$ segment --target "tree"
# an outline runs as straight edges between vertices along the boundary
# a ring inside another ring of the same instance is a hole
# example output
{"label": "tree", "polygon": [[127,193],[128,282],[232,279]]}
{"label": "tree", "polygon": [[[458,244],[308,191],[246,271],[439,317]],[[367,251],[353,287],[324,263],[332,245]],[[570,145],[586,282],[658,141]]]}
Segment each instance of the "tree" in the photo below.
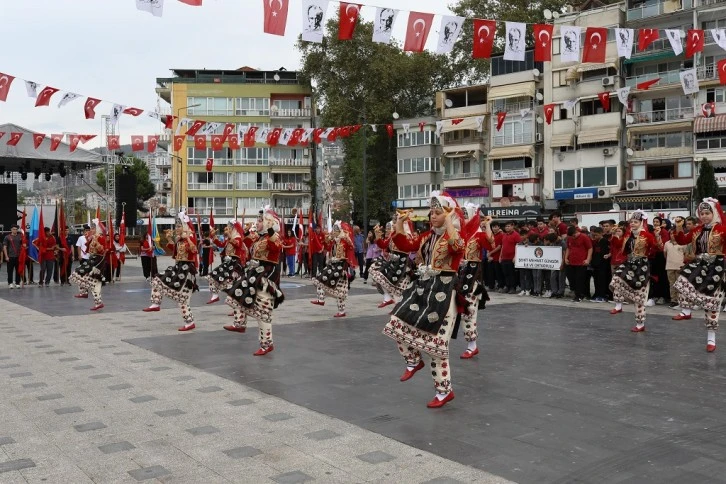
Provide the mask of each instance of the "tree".
{"label": "tree", "polygon": [[712,164],[705,158],[699,163],[699,175],[696,182],[695,193],[697,203],[702,199],[711,197],[716,198],[718,197],[719,188],[715,178],[715,174]]}
{"label": "tree", "polygon": [[[115,165],[116,178],[123,173],[123,166],[128,166],[129,171],[136,177],[137,203],[138,211],[147,212],[148,210],[143,203],[153,197],[156,193],[156,189],[150,178],[149,169],[144,161],[136,157],[132,157],[128,160],[131,163],[127,165]],[[101,187],[105,189],[106,185],[106,174],[104,170],[100,170],[97,174],[96,179],[96,183]]]}
{"label": "tree", "polygon": [[[453,85],[455,77],[449,66],[447,57],[426,52],[413,54],[403,52],[400,45],[374,43],[372,39],[373,23],[361,22],[357,27],[352,41],[338,41],[338,21],[336,17],[326,24],[327,34],[321,44],[298,41],[297,46],[302,55],[301,77],[315,86],[315,103],[322,108],[322,126],[339,126],[365,124],[387,124],[392,122],[392,112],[398,112],[402,118],[433,114],[433,98],[436,91]],[[396,144],[382,128],[374,132],[366,125],[367,155],[367,199],[370,219],[387,220],[391,211],[391,203],[396,197]],[[355,208],[357,222],[362,220],[363,181],[362,166],[363,130],[343,141],[346,155],[342,169],[344,185],[351,193]]]}

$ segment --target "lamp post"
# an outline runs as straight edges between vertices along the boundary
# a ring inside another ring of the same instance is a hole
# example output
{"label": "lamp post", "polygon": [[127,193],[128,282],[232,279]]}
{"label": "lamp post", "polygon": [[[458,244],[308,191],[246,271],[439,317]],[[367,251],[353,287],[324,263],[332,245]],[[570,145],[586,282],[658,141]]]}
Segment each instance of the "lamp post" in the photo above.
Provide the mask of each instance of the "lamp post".
{"label": "lamp post", "polygon": [[[178,182],[175,183],[174,191],[175,191],[174,201],[176,205],[174,208],[178,211],[180,209],[181,205],[182,190],[181,187],[182,180],[181,180],[183,169],[181,164],[182,158],[178,156],[179,154],[178,150],[176,151],[177,155],[176,158],[179,164],[179,177],[177,178]],[[196,104],[189,105],[177,109],[177,123],[181,123],[180,117],[180,113],[185,110],[195,107],[202,106],[198,103]],[[172,180],[174,183],[174,174],[176,171],[172,165]]]}
{"label": "lamp post", "polygon": [[364,104],[362,114],[362,119],[363,127],[362,125],[363,139],[362,167],[363,187],[363,221],[362,234],[368,234],[368,212],[367,189],[367,144],[366,121],[366,112]]}

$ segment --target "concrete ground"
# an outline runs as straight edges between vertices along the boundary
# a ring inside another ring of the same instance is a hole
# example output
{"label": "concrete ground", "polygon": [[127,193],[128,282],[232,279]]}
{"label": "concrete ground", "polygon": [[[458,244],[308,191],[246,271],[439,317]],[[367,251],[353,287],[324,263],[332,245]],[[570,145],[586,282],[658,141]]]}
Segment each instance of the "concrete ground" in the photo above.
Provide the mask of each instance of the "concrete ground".
{"label": "concrete ground", "polygon": [[488,308],[479,314],[481,355],[470,361],[457,359],[466,344],[461,338],[453,343],[452,369],[456,400],[439,410],[424,407],[435,391],[425,370],[405,384],[397,381],[404,367],[393,342],[380,333],[388,313],[375,307],[381,297],[359,279],[354,281],[346,319],[332,319],[336,309],[332,299],[323,307],[308,304],[315,291],[306,279],[282,279],[287,299],[274,315],[275,351],[262,358],[251,356],[258,344],[255,321],[244,335],[221,330],[230,321],[226,304],[207,305],[206,283],[192,301],[198,328],[186,334],[175,331],[182,319],[174,304],[164,300],[161,313],[142,313],[150,295],[137,261],[130,260],[120,282],[104,287],[105,309],[96,315],[89,311],[92,301],[74,299],[75,287],[9,289],[0,283],[0,385],[0,482],[260,482],[393,482],[397,483],[516,482],[726,482],[726,418],[721,411],[726,394],[720,351],[707,355],[702,321],[673,322],[667,307],[648,308],[647,333],[631,335],[632,305],[621,315],[609,316],[610,305],[559,301],[493,294]]}

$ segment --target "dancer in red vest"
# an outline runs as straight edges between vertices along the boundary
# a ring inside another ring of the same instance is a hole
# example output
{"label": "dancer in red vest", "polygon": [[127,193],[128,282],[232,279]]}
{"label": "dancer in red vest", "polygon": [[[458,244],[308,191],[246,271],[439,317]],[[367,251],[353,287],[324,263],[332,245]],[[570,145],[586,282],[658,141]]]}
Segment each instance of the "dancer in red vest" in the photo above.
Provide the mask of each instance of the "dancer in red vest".
{"label": "dancer in red vest", "polygon": [[210,300],[206,304],[212,304],[219,301],[219,292],[230,288],[235,281],[241,277],[247,260],[248,249],[243,240],[244,231],[240,223],[236,220],[231,220],[224,229],[224,240],[220,241],[215,236],[217,232],[213,229],[210,230],[210,236],[216,246],[222,248],[222,264],[218,266],[206,277],[208,281],[211,294]]}
{"label": "dancer in red vest", "polygon": [[331,256],[326,265],[312,281],[317,290],[317,299],[309,301],[313,304],[324,306],[326,295],[336,298],[338,312],[333,316],[337,318],[346,317],[346,302],[349,290],[350,282],[354,276],[357,265],[352,239],[353,231],[350,225],[338,221],[333,225],[332,232],[326,237],[326,241],[330,246],[330,252]]}
{"label": "dancer in red vest", "polygon": [[92,292],[94,300],[94,305],[90,310],[95,311],[102,309],[104,306],[101,296],[102,286],[105,281],[106,265],[107,240],[105,230],[99,219],[93,219],[92,235],[87,238],[85,250],[89,255],[89,258],[82,260],[79,266],[69,278],[69,282],[79,286],[79,293],[74,296],[77,298],[88,298],[88,291]]}
{"label": "dancer in red vest", "polygon": [[[380,227],[376,225],[374,232],[376,238],[375,243],[385,252],[372,263],[369,272],[375,284],[383,295],[383,300],[377,307],[382,308],[395,303],[395,299],[400,299],[406,287],[410,284],[411,276],[415,269],[414,265],[410,258],[408,253],[400,249],[393,240],[396,234],[395,226],[389,227],[387,224],[385,238]],[[412,235],[412,223],[408,220],[403,225],[404,230],[403,234],[410,239]],[[396,210],[396,217],[400,217],[411,213],[411,210]]]}

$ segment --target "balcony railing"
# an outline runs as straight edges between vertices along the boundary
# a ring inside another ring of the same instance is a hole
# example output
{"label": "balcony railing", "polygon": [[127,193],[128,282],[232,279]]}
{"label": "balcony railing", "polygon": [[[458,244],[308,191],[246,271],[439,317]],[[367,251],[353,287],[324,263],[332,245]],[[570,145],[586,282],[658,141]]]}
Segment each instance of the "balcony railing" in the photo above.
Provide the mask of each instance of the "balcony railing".
{"label": "balcony railing", "polygon": [[245,183],[237,185],[237,190],[258,190],[267,191],[271,189],[271,184],[267,183]]}
{"label": "balcony railing", "polygon": [[[208,218],[209,216],[211,207],[206,207],[202,206],[202,207],[191,208],[187,208],[188,215],[197,215],[203,218]],[[212,208],[214,217],[221,216],[231,216],[235,213],[233,208],[216,208]],[[218,221],[214,223],[219,223]]]}
{"label": "balcony railing", "polygon": [[699,0],[698,3],[699,6],[704,6],[717,5],[725,2],[726,0]]}
{"label": "balcony railing", "polygon": [[663,72],[644,74],[626,78],[626,86],[633,88],[638,84],[651,80],[660,78],[660,79],[656,86],[663,86],[669,84],[680,84],[680,71],[665,71]]}
{"label": "balcony railing", "polygon": [[660,123],[661,122],[680,121],[686,119],[691,119],[694,115],[694,111],[692,107],[686,107],[684,108],[679,108],[664,110],[649,111],[632,113],[630,114],[633,118],[631,125],[640,124]]}
{"label": "balcony railing", "polygon": [[189,183],[187,187],[189,191],[190,190],[233,190],[235,186],[231,183]]}
{"label": "balcony railing", "polygon": [[697,72],[697,76],[699,80],[706,80],[715,79],[719,78],[717,70],[717,64],[709,64],[707,65],[700,66],[696,68]]}
{"label": "balcony railing", "polygon": [[296,183],[273,183],[271,187],[271,191],[309,191],[309,187],[303,183]]}
{"label": "balcony railing", "polygon": [[484,177],[480,172],[467,172],[465,173],[459,173],[443,174],[443,180],[465,179],[478,178]]}
{"label": "balcony railing", "polygon": [[474,144],[483,143],[486,141],[486,137],[482,134],[477,134],[472,136],[468,136],[455,138],[452,133],[445,134],[443,142],[444,146],[458,145],[467,144]]}
{"label": "balcony railing", "polygon": [[[534,105],[532,101],[523,101],[519,102],[508,102],[505,104],[493,103],[492,108],[492,113],[494,114],[498,112],[499,110],[503,110],[507,112],[507,116],[513,115],[516,116],[520,116],[519,112],[524,109],[532,109]],[[494,121],[496,121],[496,117],[493,116]]]}
{"label": "balcony railing", "polygon": [[296,109],[277,109],[273,106],[270,112],[270,116],[274,118],[310,118],[312,114],[312,110],[310,108]]}
{"label": "balcony railing", "polygon": [[301,222],[304,226],[307,222],[307,210],[301,210],[299,206],[297,207],[282,207],[274,206],[273,209],[280,217],[287,218],[292,218],[296,215],[292,212],[295,208],[299,219],[301,214],[303,215],[303,219]]}
{"label": "balcony railing", "polygon": [[312,161],[309,159],[282,159],[270,158],[269,165],[273,167],[280,167],[278,166],[287,167],[308,167],[312,166]]}
{"label": "balcony railing", "polygon": [[666,13],[671,13],[680,10],[693,8],[693,0],[681,0],[680,8],[668,8],[673,6],[673,2],[661,2],[651,5],[644,5],[639,7],[628,9],[627,14],[627,20],[632,21],[657,16]]}
{"label": "balcony railing", "polygon": [[494,146],[502,146],[524,144],[532,144],[534,141],[534,134],[530,133],[523,134],[518,134],[513,136],[509,135],[508,136],[502,135],[494,137]]}

